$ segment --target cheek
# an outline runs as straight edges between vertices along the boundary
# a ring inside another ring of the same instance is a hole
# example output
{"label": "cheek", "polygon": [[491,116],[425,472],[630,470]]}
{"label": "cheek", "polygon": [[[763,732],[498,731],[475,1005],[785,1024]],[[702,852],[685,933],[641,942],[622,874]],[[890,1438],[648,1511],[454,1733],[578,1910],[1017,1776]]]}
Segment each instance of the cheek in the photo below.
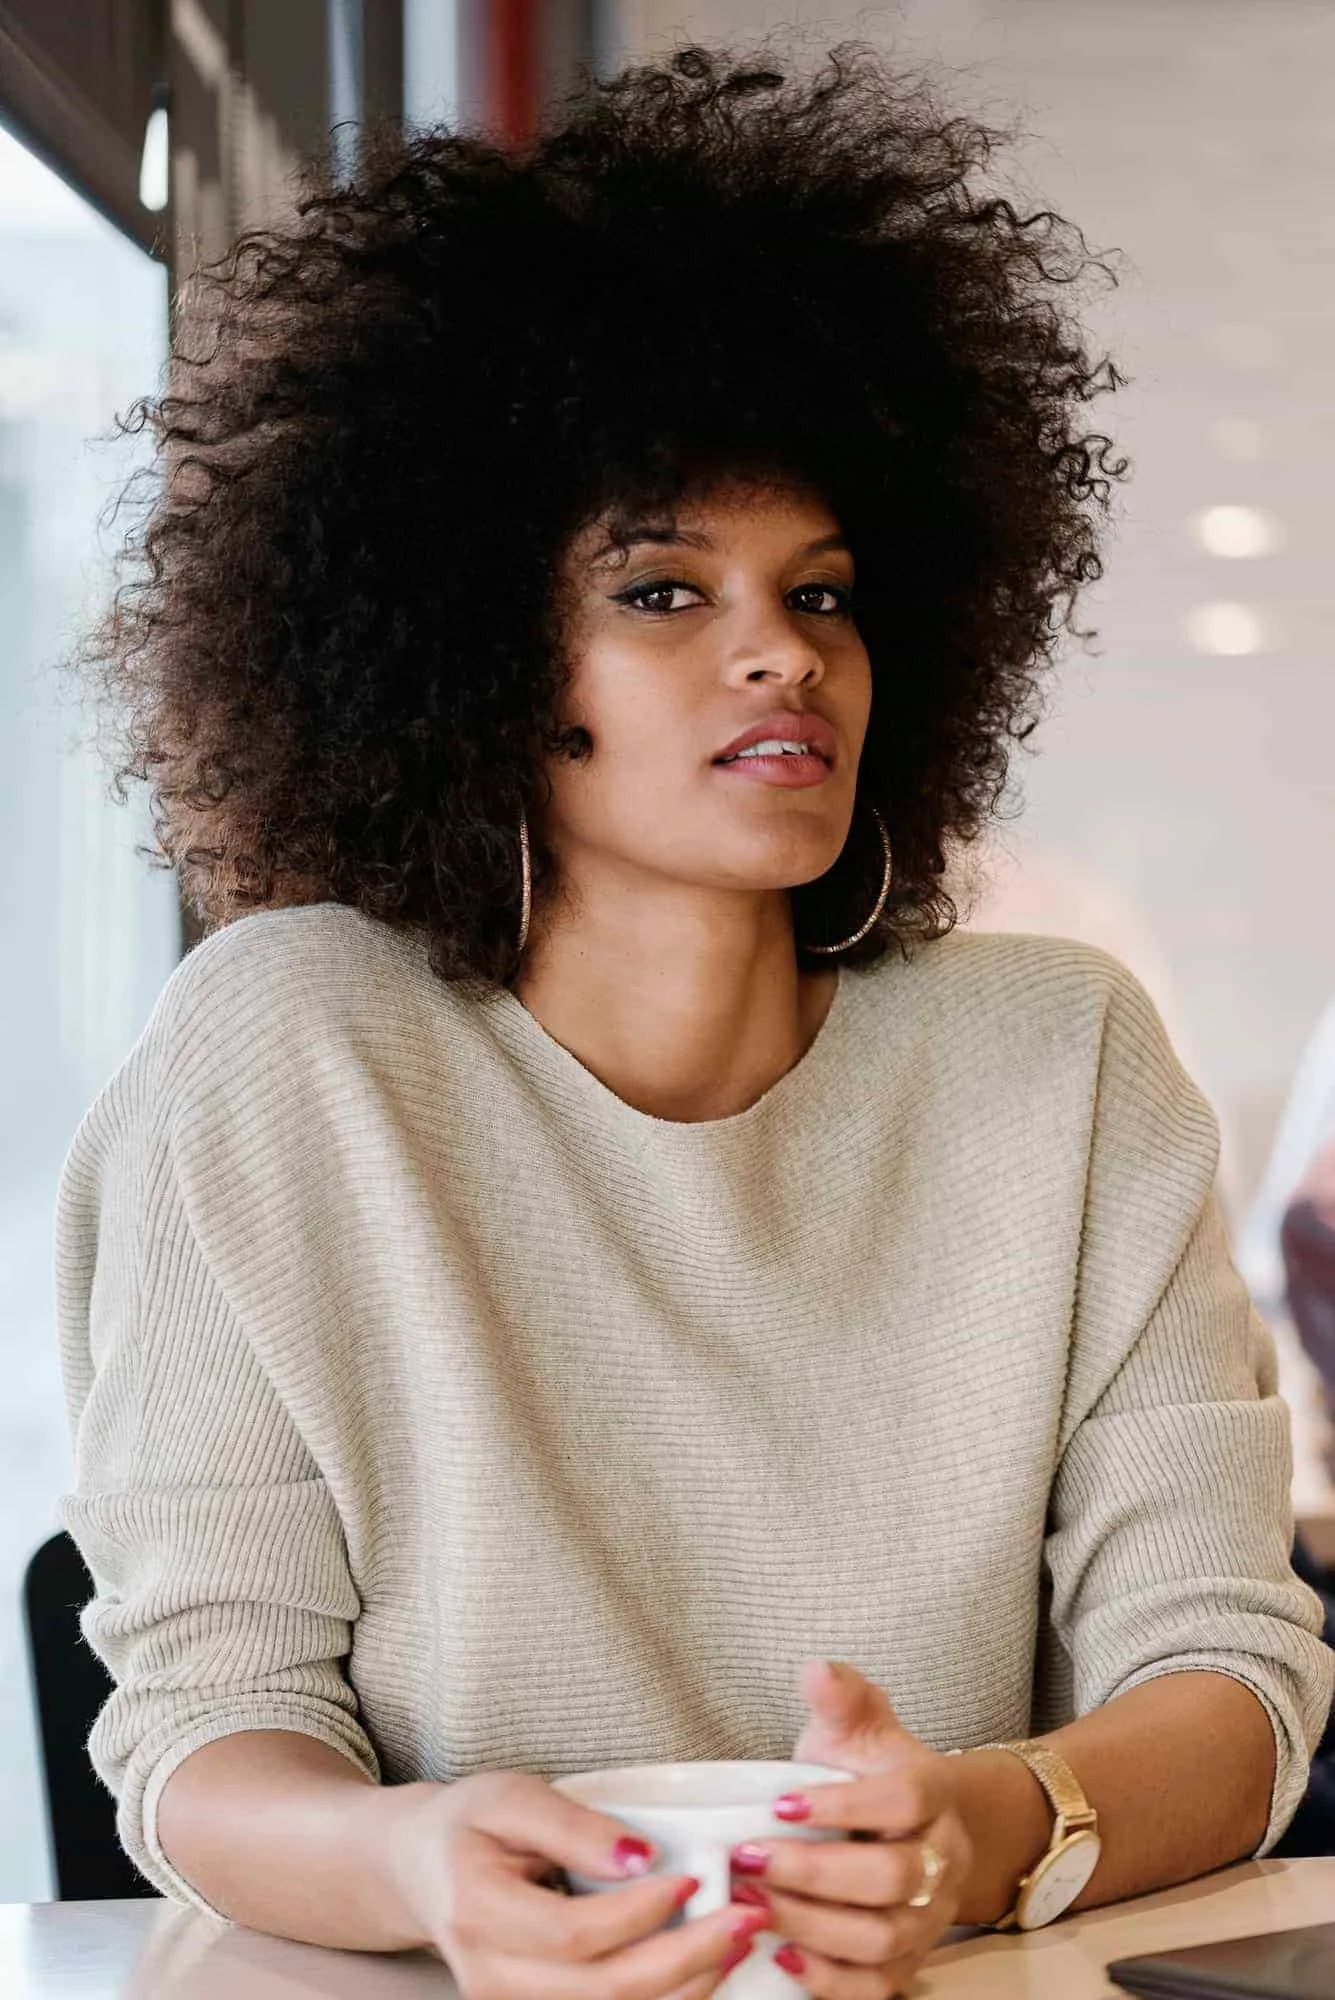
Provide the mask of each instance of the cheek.
{"label": "cheek", "polygon": [[864,644],[859,640],[850,658],[840,664],[840,681],[849,691],[845,712],[851,739],[859,745],[864,740],[871,714],[873,699],[873,678],[869,655]]}
{"label": "cheek", "polygon": [[549,819],[551,826],[579,844],[647,855],[661,854],[666,836],[698,818],[698,798],[693,809],[689,798],[694,786],[714,778],[707,765],[707,741],[699,729],[693,738],[679,707],[655,704],[622,688],[615,702],[586,705],[568,718],[588,729],[593,746],[583,761],[553,760],[548,767],[552,791]]}
{"label": "cheek", "polygon": [[869,709],[872,690],[872,672],[869,653],[866,644],[858,634],[851,638],[846,658],[838,664],[850,683],[861,687],[864,699]]}
{"label": "cheek", "polygon": [[657,854],[686,828],[700,822],[699,802],[689,799],[692,774],[688,765],[672,753],[670,744],[655,749],[652,739],[626,747],[613,766],[610,749],[602,760],[593,756],[581,767],[568,767],[561,783],[553,783],[553,806],[567,832],[591,844],[605,844],[630,853]]}
{"label": "cheek", "polygon": [[701,671],[697,650],[685,645],[681,634],[653,626],[641,633],[593,634],[587,639],[577,669],[568,686],[564,707],[567,720],[588,729],[593,749],[583,763],[566,769],[587,791],[611,785],[632,791],[643,784],[658,791],[707,765],[713,729],[717,733],[717,694]]}

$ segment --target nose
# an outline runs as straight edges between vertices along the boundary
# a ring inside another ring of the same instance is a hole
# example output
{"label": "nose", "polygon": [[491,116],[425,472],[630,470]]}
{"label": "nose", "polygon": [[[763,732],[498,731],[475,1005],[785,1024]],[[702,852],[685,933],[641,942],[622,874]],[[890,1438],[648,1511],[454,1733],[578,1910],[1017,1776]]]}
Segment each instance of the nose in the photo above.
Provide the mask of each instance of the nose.
{"label": "nose", "polygon": [[798,682],[824,675],[824,658],[810,630],[783,606],[752,609],[740,623],[731,661],[732,668],[750,678],[760,672],[783,683]]}

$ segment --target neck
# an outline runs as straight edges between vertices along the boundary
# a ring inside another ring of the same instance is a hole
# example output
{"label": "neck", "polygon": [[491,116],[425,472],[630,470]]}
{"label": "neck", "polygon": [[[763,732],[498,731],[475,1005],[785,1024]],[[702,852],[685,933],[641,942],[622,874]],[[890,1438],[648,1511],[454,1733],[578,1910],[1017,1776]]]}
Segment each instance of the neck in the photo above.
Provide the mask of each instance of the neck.
{"label": "neck", "polygon": [[650,1116],[676,1122],[697,1122],[732,1116],[753,1104],[799,1061],[818,1033],[834,996],[838,975],[834,966],[810,973],[798,969],[789,920],[755,940],[726,939],[716,950],[695,953],[645,941],[638,951],[624,935],[602,937],[566,930],[531,942],[510,989],[548,1034],[623,1101]]}

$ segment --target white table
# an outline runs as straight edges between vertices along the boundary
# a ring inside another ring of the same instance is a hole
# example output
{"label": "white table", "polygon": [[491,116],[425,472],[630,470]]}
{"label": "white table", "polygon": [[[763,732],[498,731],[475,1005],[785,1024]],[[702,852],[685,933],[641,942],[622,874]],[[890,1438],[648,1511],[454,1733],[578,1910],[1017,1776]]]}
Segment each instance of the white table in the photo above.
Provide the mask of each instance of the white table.
{"label": "white table", "polygon": [[[442,2000],[456,1990],[441,1962],[428,1954],[368,1955],[323,1950],[223,1924],[161,1900],[0,1905],[0,1992],[6,2000],[420,2000]],[[937,1950],[913,1988],[912,2000],[1120,2000],[1101,1971],[1105,1962],[1137,1953],[1335,1920],[1334,1858],[1245,1862],[1180,1887],[1069,1918],[1025,1937],[961,1932]]]}

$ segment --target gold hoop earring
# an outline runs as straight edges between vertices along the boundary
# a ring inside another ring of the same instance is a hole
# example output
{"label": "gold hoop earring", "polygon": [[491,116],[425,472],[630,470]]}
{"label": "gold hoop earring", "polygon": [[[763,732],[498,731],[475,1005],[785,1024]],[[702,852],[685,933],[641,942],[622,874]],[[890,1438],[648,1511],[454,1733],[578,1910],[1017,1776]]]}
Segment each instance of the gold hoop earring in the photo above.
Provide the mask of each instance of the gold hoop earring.
{"label": "gold hoop earring", "polygon": [[848,948],[864,938],[880,916],[887,901],[891,885],[893,861],[891,846],[883,818],[874,804],[871,809],[876,820],[883,850],[884,862],[883,880],[878,898],[869,916],[859,929],[839,943],[826,945],[801,944],[800,949],[810,953],[831,954]]}
{"label": "gold hoop earring", "polygon": [[529,838],[526,817],[521,806],[520,829],[522,883],[522,910],[517,952],[522,955],[529,931],[531,907],[531,872]]}

